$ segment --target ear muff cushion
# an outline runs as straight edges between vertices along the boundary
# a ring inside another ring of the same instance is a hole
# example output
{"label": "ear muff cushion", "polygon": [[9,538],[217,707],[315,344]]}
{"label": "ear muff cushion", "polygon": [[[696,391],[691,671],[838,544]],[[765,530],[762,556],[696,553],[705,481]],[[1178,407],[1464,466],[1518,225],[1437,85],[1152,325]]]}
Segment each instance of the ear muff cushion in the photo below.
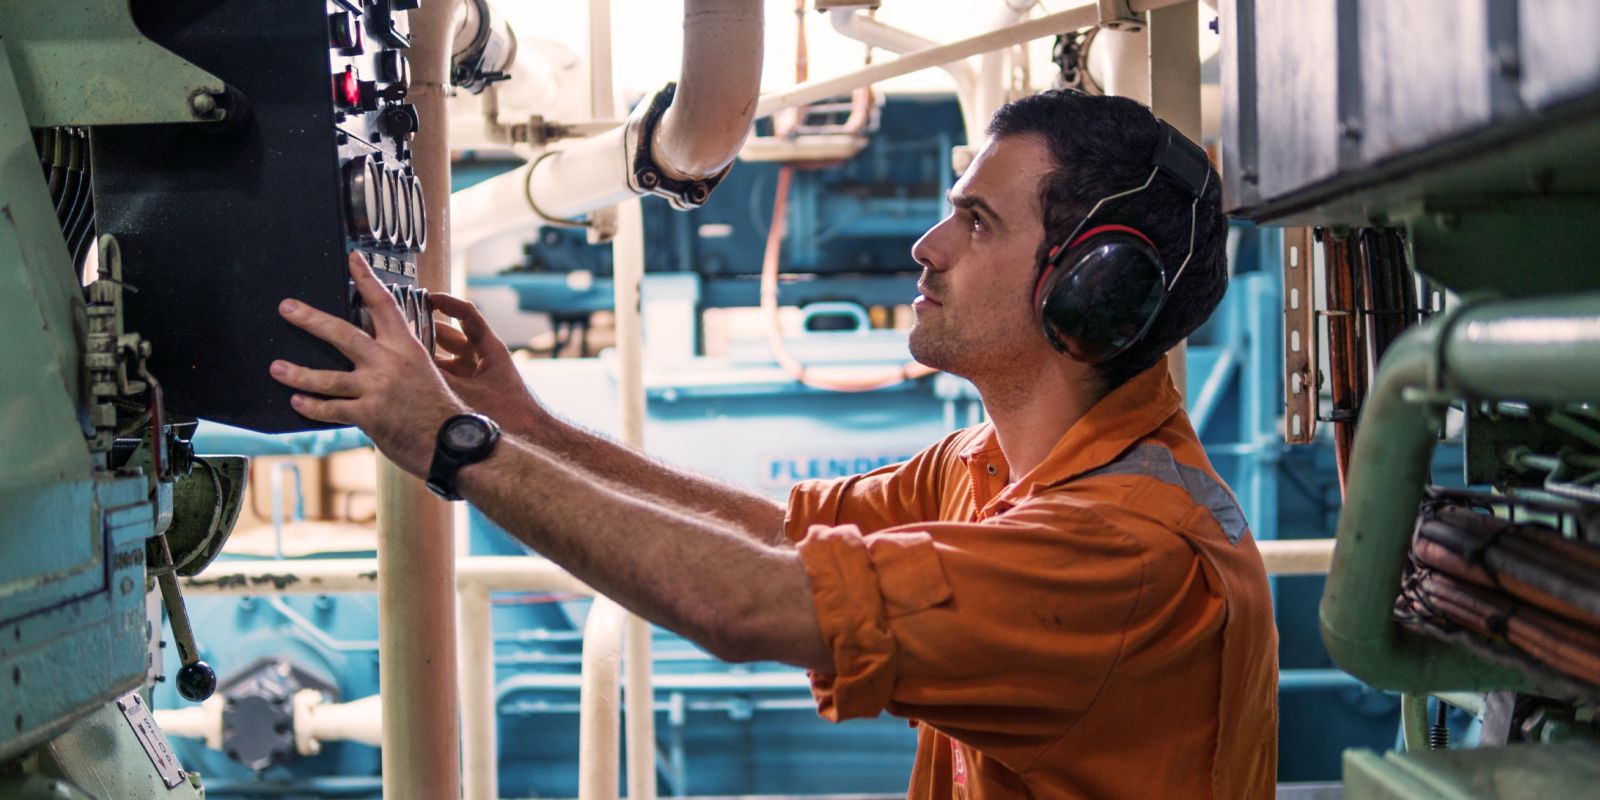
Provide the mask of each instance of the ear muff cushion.
{"label": "ear muff cushion", "polygon": [[1036,293],[1043,329],[1050,342],[1059,350],[1081,360],[1096,364],[1125,350],[1148,330],[1165,299],[1164,275],[1158,253],[1143,236],[1130,229],[1093,231],[1073,246],[1043,278]]}

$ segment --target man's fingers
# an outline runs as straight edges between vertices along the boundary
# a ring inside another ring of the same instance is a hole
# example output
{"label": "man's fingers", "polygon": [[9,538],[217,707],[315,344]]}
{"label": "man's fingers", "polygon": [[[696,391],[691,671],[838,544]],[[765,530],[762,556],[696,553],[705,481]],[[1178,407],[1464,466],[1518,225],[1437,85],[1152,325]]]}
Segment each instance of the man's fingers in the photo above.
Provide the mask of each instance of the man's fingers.
{"label": "man's fingers", "polygon": [[435,338],[436,344],[439,348],[457,356],[475,355],[475,349],[464,333],[454,327],[440,324],[435,326]]}
{"label": "man's fingers", "polygon": [[486,321],[475,305],[463,299],[444,293],[437,293],[429,296],[435,308],[450,317],[459,320],[462,324],[462,329],[468,340],[477,344],[493,337]]}
{"label": "man's fingers", "polygon": [[327,400],[314,398],[303,394],[296,394],[291,397],[291,405],[300,414],[310,419],[344,425],[358,425],[354,412],[354,400]]}
{"label": "man's fingers", "polygon": [[371,317],[378,337],[387,340],[397,337],[412,337],[410,325],[406,321],[395,298],[375,275],[363,256],[358,252],[352,251],[349,255],[349,270],[353,281]]}
{"label": "man's fingers", "polygon": [[470,378],[476,371],[475,361],[462,358],[436,355],[434,359],[435,364],[441,372],[448,376],[454,376],[464,378]]}
{"label": "man's fingers", "polygon": [[365,363],[375,343],[371,338],[350,323],[295,300],[289,299],[280,303],[279,312],[286,320],[332,345],[353,362]]}
{"label": "man's fingers", "polygon": [[313,370],[278,359],[271,364],[270,373],[278,381],[292,388],[333,397],[346,398],[356,397],[361,393],[352,372],[331,370]]}

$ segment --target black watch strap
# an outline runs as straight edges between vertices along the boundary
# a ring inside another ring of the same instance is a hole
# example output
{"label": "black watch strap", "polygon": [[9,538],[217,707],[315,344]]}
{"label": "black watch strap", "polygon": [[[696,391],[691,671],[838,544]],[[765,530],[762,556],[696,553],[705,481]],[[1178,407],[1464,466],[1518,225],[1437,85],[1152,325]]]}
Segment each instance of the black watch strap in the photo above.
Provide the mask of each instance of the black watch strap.
{"label": "black watch strap", "polygon": [[458,414],[446,420],[438,432],[434,454],[426,482],[429,489],[442,498],[453,501],[463,499],[457,491],[456,482],[458,473],[463,467],[486,459],[492,452],[501,434],[499,426],[486,416],[479,414]]}

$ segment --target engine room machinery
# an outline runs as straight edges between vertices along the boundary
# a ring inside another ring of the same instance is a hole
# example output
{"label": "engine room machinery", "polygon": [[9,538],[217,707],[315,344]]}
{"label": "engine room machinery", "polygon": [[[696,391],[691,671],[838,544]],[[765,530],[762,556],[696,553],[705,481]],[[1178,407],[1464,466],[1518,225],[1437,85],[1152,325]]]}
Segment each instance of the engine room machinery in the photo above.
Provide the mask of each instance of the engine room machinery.
{"label": "engine room machinery", "polygon": [[[296,463],[270,460],[254,481],[240,452],[328,452],[360,439],[298,418],[265,367],[273,357],[338,368],[341,356],[277,318],[276,302],[287,295],[362,324],[345,266],[350,252],[367,257],[428,344],[433,322],[420,264],[441,250],[426,234],[449,186],[425,184],[411,24],[422,0],[305,0],[282,2],[0,0],[0,471],[0,798],[167,799],[290,793],[373,797],[381,792],[378,619],[374,572],[353,572],[327,592],[284,589],[327,563],[375,563],[373,547],[264,538],[246,548],[232,532],[256,485],[295,495]],[[1337,535],[1331,567],[1273,578],[1282,646],[1280,779],[1353,798],[1587,797],[1600,770],[1600,258],[1589,240],[1600,213],[1600,8],[1580,0],[1220,1],[1221,156],[1234,276],[1225,304],[1188,345],[1188,414],[1265,547]],[[632,374],[619,351],[523,362],[526,379],[560,413],[620,435],[621,386],[637,377],[646,439],[667,458],[777,494],[795,480],[854,473],[889,462],[984,413],[963,381],[909,373],[892,307],[910,296],[917,271],[904,249],[938,215],[974,127],[969,102],[841,89],[803,115],[761,119],[742,163],[681,175],[648,146],[684,83],[644,96],[624,123],[603,80],[586,87],[587,121],[515,115],[495,99],[532,49],[485,0],[461,1],[446,82],[484,103],[498,145],[522,155],[513,195],[546,222],[519,230],[521,253],[470,271],[468,291],[506,293],[577,338],[638,279],[647,363]],[[648,775],[629,779],[664,793],[894,791],[902,787],[911,738],[889,718],[821,734],[801,674],[773,665],[725,666],[660,630],[652,634]],[[579,592],[480,589],[475,669],[492,747],[462,753],[494,768],[504,793],[577,795],[584,622],[598,610]],[[594,242],[618,233],[617,215],[551,215],[558,153],[540,149],[561,138],[580,140],[565,154],[614,147],[624,197],[649,194],[636,230],[643,277]],[[1101,0],[1055,44],[1062,82],[1090,91],[1116,90],[1090,56],[1151,19],[1139,1]],[[799,328],[728,337],[709,353],[708,311],[798,305]],[[854,2],[798,4],[899,53],[942,47],[885,27]],[[974,51],[958,88],[998,66],[1011,82],[978,91],[990,101],[1039,77],[997,55]],[[804,377],[838,367],[879,367],[891,378],[871,391],[843,392]],[[468,559],[527,555],[474,513]],[[1008,3],[1010,24],[1070,13],[1049,4]],[[296,504],[277,496],[267,518]]]}
{"label": "engine room machinery", "polygon": [[[357,322],[363,318],[346,273],[347,252],[363,252],[383,275],[426,344],[432,332],[428,295],[416,285],[415,254],[425,247],[424,192],[413,170],[408,142],[419,126],[408,90],[406,0],[264,4],[103,0],[71,4],[9,0],[0,5],[0,283],[8,300],[0,325],[6,344],[0,367],[0,660],[0,795],[7,797],[177,798],[201,796],[199,777],[184,770],[151,717],[146,686],[170,679],[188,701],[203,701],[216,690],[217,675],[200,657],[177,581],[203,570],[221,551],[237,516],[246,478],[244,457],[195,455],[190,441],[199,416],[267,430],[314,427],[287,409],[288,392],[268,379],[265,365],[281,353],[331,368],[347,362],[276,316],[277,300],[291,295]],[[164,672],[162,648],[175,652],[177,668]]]}

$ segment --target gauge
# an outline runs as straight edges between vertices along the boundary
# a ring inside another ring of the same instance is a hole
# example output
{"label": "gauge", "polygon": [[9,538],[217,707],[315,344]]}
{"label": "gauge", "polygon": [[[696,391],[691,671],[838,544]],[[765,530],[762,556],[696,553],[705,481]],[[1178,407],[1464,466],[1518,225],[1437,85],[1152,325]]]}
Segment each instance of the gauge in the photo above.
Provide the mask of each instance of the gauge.
{"label": "gauge", "polygon": [[410,189],[413,196],[412,207],[412,221],[414,244],[415,251],[421,252],[425,249],[427,237],[427,222],[425,197],[421,181],[417,177],[412,177],[410,183]]}
{"label": "gauge", "polygon": [[382,240],[389,245],[397,244],[403,223],[400,217],[402,209],[399,199],[400,182],[398,173],[380,169],[382,185],[382,200],[385,228]]}
{"label": "gauge", "polygon": [[396,173],[390,176],[395,185],[395,218],[399,221],[395,229],[395,242],[403,248],[411,248],[411,181],[400,173]]}
{"label": "gauge", "polygon": [[372,179],[369,161],[364,155],[351,160],[345,167],[346,213],[350,232],[353,238],[368,240],[378,238],[381,227],[381,200],[378,187]]}

